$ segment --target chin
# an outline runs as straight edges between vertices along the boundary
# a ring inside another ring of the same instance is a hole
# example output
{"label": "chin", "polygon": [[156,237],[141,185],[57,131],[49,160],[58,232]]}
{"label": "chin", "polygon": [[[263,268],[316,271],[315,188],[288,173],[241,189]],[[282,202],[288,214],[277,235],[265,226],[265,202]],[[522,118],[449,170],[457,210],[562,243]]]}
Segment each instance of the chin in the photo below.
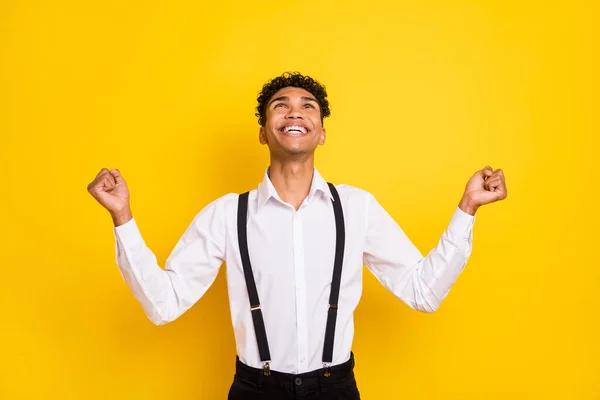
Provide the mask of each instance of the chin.
{"label": "chin", "polygon": [[293,155],[305,155],[314,154],[315,150],[316,149],[309,148],[311,149],[303,148],[295,148],[293,149],[287,149],[286,153]]}
{"label": "chin", "polygon": [[276,150],[270,149],[271,153],[280,155],[285,156],[296,156],[306,154],[310,154],[314,152],[313,150],[302,148],[292,148],[284,147]]}

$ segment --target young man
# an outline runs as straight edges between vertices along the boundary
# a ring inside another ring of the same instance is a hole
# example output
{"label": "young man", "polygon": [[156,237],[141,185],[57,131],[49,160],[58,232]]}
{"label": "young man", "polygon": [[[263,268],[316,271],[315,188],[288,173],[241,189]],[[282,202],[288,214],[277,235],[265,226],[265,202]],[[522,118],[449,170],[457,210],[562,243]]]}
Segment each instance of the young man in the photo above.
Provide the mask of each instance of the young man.
{"label": "young man", "polygon": [[270,164],[258,188],[242,195],[228,194],[212,202],[198,213],[168,258],[165,270],[160,268],[153,253],[146,245],[132,216],[126,182],[118,170],[102,169],[87,189],[111,214],[115,227],[117,262],[125,280],[151,320],[158,325],[173,321],[199,300],[213,282],[223,261],[227,261],[227,279],[231,314],[237,349],[236,372],[228,399],[360,399],[353,372],[354,358],[351,349],[354,331],[353,314],[361,295],[363,262],[387,289],[414,309],[425,312],[435,311],[463,269],[471,252],[472,232],[475,213],[479,206],[506,198],[506,187],[502,171],[488,167],[476,172],[468,182],[463,196],[437,246],[424,257],[390,216],[370,193],[352,186],[328,184],[314,167],[314,151],[327,138],[322,120],[330,114],[325,88],[308,76],[286,73],[264,85],[258,98],[259,142],[270,147]]}

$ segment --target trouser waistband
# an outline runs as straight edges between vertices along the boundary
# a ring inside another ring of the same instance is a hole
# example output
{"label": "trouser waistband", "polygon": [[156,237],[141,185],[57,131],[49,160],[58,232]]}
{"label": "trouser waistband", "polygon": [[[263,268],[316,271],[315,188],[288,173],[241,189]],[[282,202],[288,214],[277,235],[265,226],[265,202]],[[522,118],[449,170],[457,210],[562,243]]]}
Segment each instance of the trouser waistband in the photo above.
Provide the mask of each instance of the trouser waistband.
{"label": "trouser waistband", "polygon": [[241,362],[238,356],[236,359],[236,375],[248,381],[260,384],[267,382],[284,387],[289,387],[312,384],[318,384],[323,381],[334,382],[346,379],[353,371],[354,365],[354,356],[351,351],[350,359],[342,364],[336,365],[330,367],[330,376],[325,377],[325,368],[321,368],[316,370],[304,373],[298,374],[287,373],[271,370],[269,376],[265,376],[263,369],[251,367]]}

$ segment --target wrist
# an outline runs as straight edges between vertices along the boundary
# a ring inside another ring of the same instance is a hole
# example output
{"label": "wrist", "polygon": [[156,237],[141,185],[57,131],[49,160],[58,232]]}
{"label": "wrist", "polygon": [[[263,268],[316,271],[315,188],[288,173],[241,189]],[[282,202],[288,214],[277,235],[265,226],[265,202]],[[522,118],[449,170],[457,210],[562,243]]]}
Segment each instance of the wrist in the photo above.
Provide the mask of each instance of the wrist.
{"label": "wrist", "polygon": [[111,215],[115,227],[118,226],[125,224],[133,218],[131,210],[128,208],[119,212],[111,213]]}
{"label": "wrist", "polygon": [[470,215],[474,216],[479,206],[474,203],[468,196],[463,196],[458,206],[462,211]]}

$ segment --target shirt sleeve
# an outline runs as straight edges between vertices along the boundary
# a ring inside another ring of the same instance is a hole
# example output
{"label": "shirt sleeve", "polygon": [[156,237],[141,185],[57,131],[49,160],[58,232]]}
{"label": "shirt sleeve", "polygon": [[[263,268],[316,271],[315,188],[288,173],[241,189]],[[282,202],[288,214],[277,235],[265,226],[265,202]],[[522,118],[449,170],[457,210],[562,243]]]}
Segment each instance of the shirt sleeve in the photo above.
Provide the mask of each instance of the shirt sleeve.
{"label": "shirt sleeve", "polygon": [[367,200],[367,234],[363,257],[364,264],[388,290],[416,311],[432,312],[437,309],[464,268],[472,250],[472,230],[475,218],[457,207],[446,230],[442,235],[436,247],[424,257],[394,220],[383,208],[371,194]]}
{"label": "shirt sleeve", "polygon": [[145,313],[152,322],[157,325],[165,324],[176,319],[198,301],[213,283],[224,259],[225,237],[224,211],[222,202],[218,199],[208,205],[198,213],[177,243],[167,260],[164,271],[158,264],[155,255],[146,244],[134,219],[114,228],[117,264],[124,279],[143,308]]}

